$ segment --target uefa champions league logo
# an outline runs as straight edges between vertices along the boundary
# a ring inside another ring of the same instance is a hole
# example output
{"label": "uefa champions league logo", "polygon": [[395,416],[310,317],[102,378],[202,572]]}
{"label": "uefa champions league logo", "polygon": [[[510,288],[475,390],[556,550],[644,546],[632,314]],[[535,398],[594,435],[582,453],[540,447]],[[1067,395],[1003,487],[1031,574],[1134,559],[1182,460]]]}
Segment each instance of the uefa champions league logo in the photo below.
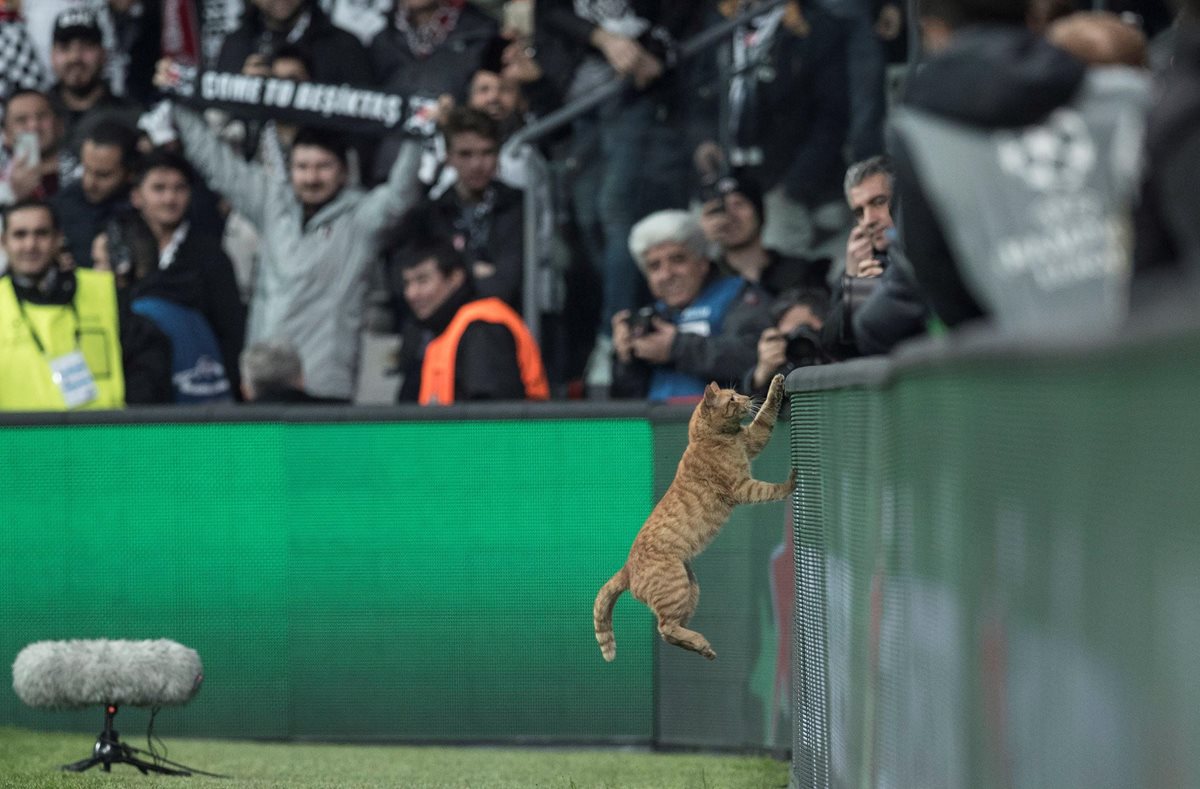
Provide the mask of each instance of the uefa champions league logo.
{"label": "uefa champions league logo", "polygon": [[1084,120],[1076,110],[1061,108],[1052,113],[1045,122],[1018,132],[1000,132],[996,133],[998,161],[1004,173],[1023,179],[1031,188],[1043,192],[1075,191],[1080,188],[1096,163],[1097,154],[1095,144]]}

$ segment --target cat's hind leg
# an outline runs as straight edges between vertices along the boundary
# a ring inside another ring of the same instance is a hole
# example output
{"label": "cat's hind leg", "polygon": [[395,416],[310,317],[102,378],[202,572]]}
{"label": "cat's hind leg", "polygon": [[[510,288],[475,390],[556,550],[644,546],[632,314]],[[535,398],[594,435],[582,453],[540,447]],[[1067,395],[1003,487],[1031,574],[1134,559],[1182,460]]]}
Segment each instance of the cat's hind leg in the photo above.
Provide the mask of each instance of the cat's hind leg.
{"label": "cat's hind leg", "polygon": [[658,628],[660,635],[669,643],[696,652],[710,660],[716,659],[716,654],[707,640],[702,634],[688,629],[678,622],[668,621],[660,619]]}
{"label": "cat's hind leg", "polygon": [[699,596],[699,587],[686,562],[676,560],[664,562],[654,568],[654,583],[646,585],[644,600],[658,618],[658,630],[663,639],[669,643],[698,653],[710,660],[716,658],[716,653],[702,634],[684,627],[694,612]]}

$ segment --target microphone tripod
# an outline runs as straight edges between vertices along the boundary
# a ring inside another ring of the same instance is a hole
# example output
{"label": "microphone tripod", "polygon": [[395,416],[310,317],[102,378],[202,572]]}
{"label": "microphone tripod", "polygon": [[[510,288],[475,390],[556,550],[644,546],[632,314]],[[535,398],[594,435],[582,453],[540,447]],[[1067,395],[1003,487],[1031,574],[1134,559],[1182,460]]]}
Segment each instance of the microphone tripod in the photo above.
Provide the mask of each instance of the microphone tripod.
{"label": "microphone tripod", "polygon": [[111,765],[115,763],[131,764],[143,774],[152,772],[180,776],[189,776],[193,773],[186,769],[175,769],[142,759],[138,755],[147,753],[121,742],[117,731],[113,729],[113,719],[118,709],[117,705],[109,704],[106,708],[104,729],[99,735],[93,749],[93,755],[88,758],[62,766],[64,771],[81,772],[100,764],[105,772],[111,772]]}

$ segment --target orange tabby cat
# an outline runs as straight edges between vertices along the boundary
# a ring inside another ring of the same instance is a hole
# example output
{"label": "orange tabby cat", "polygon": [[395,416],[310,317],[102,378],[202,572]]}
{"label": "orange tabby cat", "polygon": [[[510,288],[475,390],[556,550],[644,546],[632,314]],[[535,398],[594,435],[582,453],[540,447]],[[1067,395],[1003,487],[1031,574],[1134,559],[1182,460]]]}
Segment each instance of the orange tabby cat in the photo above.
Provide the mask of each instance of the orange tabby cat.
{"label": "orange tabby cat", "polygon": [[767,483],[750,478],[750,462],[766,445],[781,405],[783,375],[773,377],[765,403],[750,423],[743,427],[742,420],[751,410],[751,398],[711,383],[689,420],[689,441],[673,481],[637,535],[624,566],[599,591],[594,604],[595,634],[605,660],[613,661],[616,652],[611,615],[617,598],[627,589],[656,613],[659,634],[669,643],[694,651],[711,660],[717,656],[704,636],[685,627],[698,603],[699,587],[689,563],[714,538],[736,505],[786,499],[795,484],[794,469],[786,483]]}

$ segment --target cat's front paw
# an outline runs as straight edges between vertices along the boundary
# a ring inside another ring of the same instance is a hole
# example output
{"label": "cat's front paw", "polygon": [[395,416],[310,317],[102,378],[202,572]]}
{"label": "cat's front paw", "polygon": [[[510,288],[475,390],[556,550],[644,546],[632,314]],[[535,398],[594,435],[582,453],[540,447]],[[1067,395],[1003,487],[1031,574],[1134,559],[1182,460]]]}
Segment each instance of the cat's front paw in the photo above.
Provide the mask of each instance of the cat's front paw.
{"label": "cat's front paw", "polygon": [[771,380],[767,395],[767,400],[772,404],[777,404],[781,401],[783,389],[784,377],[782,374],[776,374]]}

